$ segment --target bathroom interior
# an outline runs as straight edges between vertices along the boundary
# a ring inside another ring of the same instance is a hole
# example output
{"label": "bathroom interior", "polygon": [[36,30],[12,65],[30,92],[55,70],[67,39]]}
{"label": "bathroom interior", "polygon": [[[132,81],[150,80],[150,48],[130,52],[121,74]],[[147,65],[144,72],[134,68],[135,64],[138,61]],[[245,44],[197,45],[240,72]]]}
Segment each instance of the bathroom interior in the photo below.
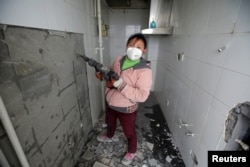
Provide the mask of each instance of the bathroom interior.
{"label": "bathroom interior", "polygon": [[[109,67],[117,55],[126,55],[126,41],[130,35],[140,32],[146,35],[148,43],[147,53],[143,56],[151,62],[151,67],[153,74],[153,83],[149,103],[156,102],[157,106],[147,105],[142,107],[140,114],[140,119],[149,119],[150,115],[146,113],[151,106],[155,114],[166,122],[172,142],[183,161],[182,166],[191,167],[206,167],[208,162],[208,150],[231,150],[244,149],[243,145],[234,141],[242,140],[247,134],[249,142],[250,108],[250,65],[250,46],[250,0],[116,0],[46,0],[34,1],[30,0],[16,1],[0,0],[0,114],[1,118],[0,135],[0,166],[23,167],[73,167],[77,165],[83,154],[83,150],[90,140],[90,136],[97,126],[105,113],[104,84],[95,78],[95,70],[77,55],[85,55]],[[148,165],[146,160],[136,166]],[[163,161],[154,166],[166,166]],[[100,166],[110,166],[104,163],[98,162]],[[167,161],[170,156],[164,155],[163,159]],[[170,162],[169,166],[179,166]],[[236,121],[232,123],[234,117]]]}

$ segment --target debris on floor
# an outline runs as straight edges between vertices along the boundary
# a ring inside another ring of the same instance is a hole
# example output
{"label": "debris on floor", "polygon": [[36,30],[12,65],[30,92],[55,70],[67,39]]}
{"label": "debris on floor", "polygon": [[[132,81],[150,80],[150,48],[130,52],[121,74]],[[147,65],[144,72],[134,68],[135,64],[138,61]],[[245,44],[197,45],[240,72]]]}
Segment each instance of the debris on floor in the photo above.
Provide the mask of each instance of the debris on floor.
{"label": "debris on floor", "polygon": [[[136,123],[136,127],[138,142],[136,156],[133,162],[128,167],[185,167],[184,163],[178,150],[172,141],[171,134],[169,130],[159,105],[156,99],[152,93],[151,94],[146,102],[139,105],[137,122]],[[78,162],[75,167],[125,167],[121,162],[121,160],[125,154],[127,150],[127,142],[122,130],[121,126],[119,124],[115,134],[118,139],[120,139],[116,142],[108,143],[101,143],[96,139],[97,135],[101,134],[106,132],[106,128],[105,123],[103,119],[98,122],[93,130],[89,135],[89,139],[82,151],[83,152]]]}

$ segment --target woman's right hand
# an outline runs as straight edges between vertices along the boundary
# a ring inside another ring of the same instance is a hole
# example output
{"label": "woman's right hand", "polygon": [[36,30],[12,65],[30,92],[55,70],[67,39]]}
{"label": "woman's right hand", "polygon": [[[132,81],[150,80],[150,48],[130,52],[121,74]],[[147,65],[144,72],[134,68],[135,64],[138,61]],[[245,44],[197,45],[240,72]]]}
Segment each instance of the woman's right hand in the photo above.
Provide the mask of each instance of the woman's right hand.
{"label": "woman's right hand", "polygon": [[103,77],[101,73],[99,72],[95,72],[95,74],[96,78],[102,81],[103,79]]}

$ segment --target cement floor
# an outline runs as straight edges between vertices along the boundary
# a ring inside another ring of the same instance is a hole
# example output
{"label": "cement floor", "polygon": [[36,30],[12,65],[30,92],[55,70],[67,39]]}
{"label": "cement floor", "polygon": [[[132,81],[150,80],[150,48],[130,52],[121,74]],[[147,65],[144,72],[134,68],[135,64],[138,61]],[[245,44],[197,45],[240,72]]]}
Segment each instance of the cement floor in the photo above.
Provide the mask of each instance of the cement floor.
{"label": "cement floor", "polygon": [[[152,92],[146,102],[139,105],[138,118],[136,123],[136,127],[138,139],[138,145],[137,149],[136,156],[132,164],[128,165],[131,167],[185,167],[185,166],[177,147],[175,146],[171,137],[171,133],[165,120],[160,107],[157,101],[153,92]],[[121,126],[118,125],[115,135],[119,138],[119,142],[109,143],[101,143],[96,140],[97,135],[106,131],[103,117],[96,125],[93,131],[89,135],[89,139],[82,151],[82,154],[76,166],[74,167],[125,167],[121,163],[121,158],[125,155],[127,148],[127,144]]]}

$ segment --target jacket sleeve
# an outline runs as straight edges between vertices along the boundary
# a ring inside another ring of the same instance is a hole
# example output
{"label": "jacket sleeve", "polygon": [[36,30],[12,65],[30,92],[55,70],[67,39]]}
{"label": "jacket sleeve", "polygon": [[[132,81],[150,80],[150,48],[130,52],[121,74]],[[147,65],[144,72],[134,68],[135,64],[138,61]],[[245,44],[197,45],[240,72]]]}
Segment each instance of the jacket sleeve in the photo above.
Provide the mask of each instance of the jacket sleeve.
{"label": "jacket sleeve", "polygon": [[152,73],[151,69],[145,68],[142,72],[138,73],[138,77],[135,86],[133,87],[125,83],[122,84],[121,87],[118,88],[123,95],[132,101],[137,102],[142,102],[146,101],[150,93],[151,88],[152,84]]}

